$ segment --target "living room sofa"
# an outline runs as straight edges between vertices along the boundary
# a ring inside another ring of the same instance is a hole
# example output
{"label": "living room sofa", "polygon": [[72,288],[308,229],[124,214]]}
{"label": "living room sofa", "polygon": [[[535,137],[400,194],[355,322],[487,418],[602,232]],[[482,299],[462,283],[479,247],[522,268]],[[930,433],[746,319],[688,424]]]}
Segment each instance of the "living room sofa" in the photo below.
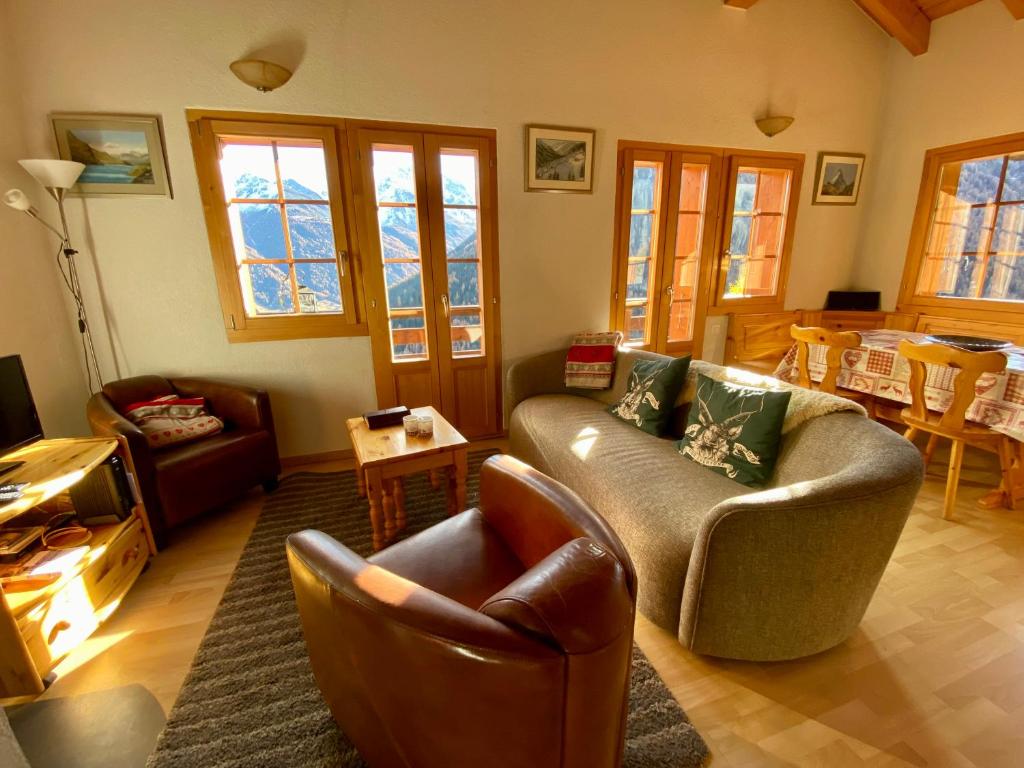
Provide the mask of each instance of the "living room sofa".
{"label": "living room sofa", "polygon": [[783,436],[780,456],[771,482],[762,489],[748,487],[683,458],[673,445],[682,433],[697,374],[721,375],[721,367],[695,359],[673,414],[673,439],[654,437],[606,412],[607,406],[621,398],[636,359],[668,359],[661,355],[625,348],[619,351],[612,388],[601,391],[567,389],[564,384],[565,349],[539,355],[512,364],[508,373],[510,453],[573,489],[605,518],[626,545],[638,575],[638,610],[694,652],[725,658],[765,661],[799,658],[829,649],[850,636],[862,619],[898,539],[923,478],[923,462],[917,449],[900,435],[856,412],[837,412],[811,418]]}

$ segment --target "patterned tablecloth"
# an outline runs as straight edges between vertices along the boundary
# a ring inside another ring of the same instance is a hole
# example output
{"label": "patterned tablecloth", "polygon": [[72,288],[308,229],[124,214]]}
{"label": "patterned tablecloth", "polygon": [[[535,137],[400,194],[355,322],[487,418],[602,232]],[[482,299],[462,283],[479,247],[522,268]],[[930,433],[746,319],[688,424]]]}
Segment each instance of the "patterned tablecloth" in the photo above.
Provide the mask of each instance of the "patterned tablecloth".
{"label": "patterned tablecloth", "polygon": [[[838,382],[840,387],[858,391],[902,403],[909,403],[911,399],[909,384],[910,374],[909,362],[897,353],[899,342],[904,339],[922,342],[926,334],[893,330],[861,330],[862,346],[844,352]],[[984,374],[976,384],[976,397],[966,413],[969,420],[985,424],[1018,440],[1024,441],[1024,347],[1009,347],[1003,350],[1008,359],[1007,370],[999,374]],[[953,399],[952,382],[958,371],[942,366],[928,365],[925,392],[927,405],[930,410],[944,412]],[[812,380],[821,382],[826,370],[824,345],[810,345],[809,367]],[[780,363],[775,372],[777,378],[796,383],[797,377],[795,344]]]}

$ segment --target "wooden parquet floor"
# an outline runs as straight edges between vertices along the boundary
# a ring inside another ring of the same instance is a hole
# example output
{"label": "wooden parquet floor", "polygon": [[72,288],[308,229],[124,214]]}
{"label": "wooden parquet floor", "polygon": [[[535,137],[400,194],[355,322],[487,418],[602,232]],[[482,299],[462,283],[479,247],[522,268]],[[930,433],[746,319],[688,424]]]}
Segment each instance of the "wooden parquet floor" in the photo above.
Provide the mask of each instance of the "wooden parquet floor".
{"label": "wooden parquet floor", "polygon": [[[713,768],[728,766],[1024,766],[1024,511],[980,510],[972,502],[998,482],[997,467],[987,455],[968,450],[954,523],[941,520],[946,455],[937,455],[891,563],[862,624],[852,638],[835,649],[804,660],[773,664],[741,663],[694,656],[679,646],[674,637],[639,618],[637,640],[714,751]],[[141,578],[106,626],[58,668],[59,678],[44,696],[65,696],[132,683],[143,683],[169,710],[260,509],[263,495],[254,492],[220,515],[208,517],[181,531]],[[344,462],[303,467],[317,472],[348,468]]]}

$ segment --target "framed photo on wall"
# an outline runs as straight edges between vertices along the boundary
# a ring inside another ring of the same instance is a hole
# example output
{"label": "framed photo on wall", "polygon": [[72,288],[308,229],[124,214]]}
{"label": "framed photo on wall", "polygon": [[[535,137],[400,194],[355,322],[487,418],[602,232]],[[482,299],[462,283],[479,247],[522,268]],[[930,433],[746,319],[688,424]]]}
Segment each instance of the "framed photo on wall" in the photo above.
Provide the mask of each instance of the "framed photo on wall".
{"label": "framed photo on wall", "polygon": [[50,116],[55,136],[59,159],[82,162],[86,167],[71,193],[86,196],[111,196],[116,195],[166,197],[172,196],[167,172],[159,116],[57,113]]}
{"label": "framed photo on wall", "polygon": [[819,205],[853,205],[857,203],[865,159],[865,154],[826,152],[819,152],[814,196],[812,204]]}
{"label": "framed photo on wall", "polygon": [[526,172],[525,191],[558,192],[576,192],[591,193],[593,189],[593,160],[595,131],[591,129],[528,125],[526,129]]}

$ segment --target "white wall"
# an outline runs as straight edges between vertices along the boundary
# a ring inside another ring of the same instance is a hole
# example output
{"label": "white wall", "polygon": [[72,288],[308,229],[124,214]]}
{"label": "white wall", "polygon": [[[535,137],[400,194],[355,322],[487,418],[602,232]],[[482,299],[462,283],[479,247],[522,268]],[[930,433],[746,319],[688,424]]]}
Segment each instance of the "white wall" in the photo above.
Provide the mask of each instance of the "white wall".
{"label": "white wall", "polygon": [[[65,308],[54,258],[58,241],[26,216],[0,205],[0,355],[21,354],[45,432],[50,437],[88,434],[83,407],[89,395],[80,367],[77,337]],[[0,72],[5,73],[0,82],[0,193],[12,187],[21,187],[33,197],[40,210],[55,220],[55,213],[42,189],[16,165],[16,160],[26,157],[23,126],[24,115],[18,85],[17,65],[11,54],[10,26],[5,19],[6,8],[0,5]]]}
{"label": "white wall", "polygon": [[[790,307],[819,307],[827,290],[848,283],[863,208],[822,208],[809,205],[817,150],[865,151],[873,144],[889,42],[848,0],[787,0],[760,3],[748,12],[723,7],[721,0],[580,0],[483,3],[466,0],[351,0],[340,2],[259,0],[91,1],[87,3],[9,0],[32,152],[53,153],[46,115],[51,111],[155,112],[163,117],[174,200],[92,199],[72,205],[73,228],[89,231],[106,298],[113,340],[101,350],[108,373],[116,356],[120,375],[151,372],[205,374],[262,384],[271,390],[284,456],[345,448],[343,419],[375,405],[368,340],[335,339],[230,345],[225,340],[183,111],[187,106],[335,115],[494,127],[498,132],[501,284],[505,360],[559,345],[572,331],[607,327],[613,217],[615,145],[619,138],[806,152],[807,159],[788,298]],[[595,193],[591,195],[547,195],[523,193],[523,125],[530,122],[590,126],[598,130]],[[280,41],[278,57],[305,50],[292,82],[276,93],[261,95],[234,80],[226,64],[251,50]],[[793,128],[770,142],[757,131],[752,120],[769,106],[797,117]],[[74,40],[74,45],[54,46],[56,39]]]}
{"label": "white wall", "polygon": [[891,46],[884,111],[877,147],[866,167],[866,177],[873,180],[852,279],[859,287],[882,290],[884,309],[893,309],[897,300],[920,183],[926,149],[1024,130],[1024,22],[1014,22],[1001,0],[987,0],[933,22],[929,52],[915,58],[894,41]]}

